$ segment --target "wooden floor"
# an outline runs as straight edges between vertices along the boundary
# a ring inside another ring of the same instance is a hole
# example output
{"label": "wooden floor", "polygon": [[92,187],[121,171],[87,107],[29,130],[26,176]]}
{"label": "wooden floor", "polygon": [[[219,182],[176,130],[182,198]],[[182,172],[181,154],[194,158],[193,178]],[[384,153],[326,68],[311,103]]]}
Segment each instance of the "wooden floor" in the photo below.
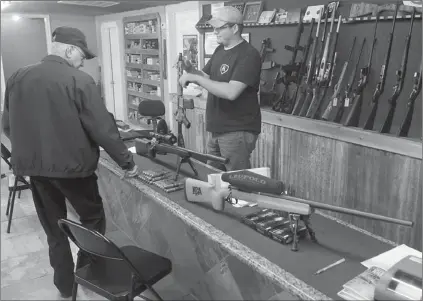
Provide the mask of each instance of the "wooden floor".
{"label": "wooden floor", "polygon": [[[48,247],[45,234],[38,219],[33,203],[30,191],[26,191],[22,192],[21,198],[16,200],[11,229],[11,233],[6,234],[7,224],[6,208],[8,197],[8,189],[7,178],[1,179],[1,208],[0,212],[1,216],[1,300],[62,300],[56,288],[53,283],[53,271],[50,266],[48,252]],[[84,289],[79,287],[77,300],[105,300],[104,298]],[[119,245],[123,245],[128,244],[124,237],[120,231],[116,231],[105,234]],[[7,169],[6,164],[2,161],[1,169],[3,174]],[[75,258],[77,250],[76,246],[71,243],[72,250]],[[76,220],[78,219],[70,213],[68,218]]]}

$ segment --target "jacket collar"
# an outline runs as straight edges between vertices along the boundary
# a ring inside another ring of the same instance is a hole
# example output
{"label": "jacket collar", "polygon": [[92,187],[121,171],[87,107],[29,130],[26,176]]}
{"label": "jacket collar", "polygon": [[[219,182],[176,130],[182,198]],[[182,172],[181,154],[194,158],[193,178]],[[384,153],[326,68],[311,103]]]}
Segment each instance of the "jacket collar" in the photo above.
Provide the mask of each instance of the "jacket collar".
{"label": "jacket collar", "polygon": [[72,67],[72,65],[67,61],[61,57],[56,55],[48,55],[42,59],[43,62],[48,61],[55,62],[63,64],[65,64]]}

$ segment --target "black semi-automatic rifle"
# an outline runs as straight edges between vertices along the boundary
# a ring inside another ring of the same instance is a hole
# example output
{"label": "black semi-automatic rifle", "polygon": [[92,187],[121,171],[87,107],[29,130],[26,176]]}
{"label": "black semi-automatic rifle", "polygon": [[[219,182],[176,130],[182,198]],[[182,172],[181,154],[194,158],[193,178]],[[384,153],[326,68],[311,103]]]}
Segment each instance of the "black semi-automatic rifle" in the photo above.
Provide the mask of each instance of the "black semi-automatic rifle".
{"label": "black semi-automatic rifle", "polygon": [[409,32],[406,38],[406,42],[405,46],[401,65],[400,69],[396,73],[397,79],[396,83],[394,87],[394,92],[392,96],[388,100],[389,105],[390,103],[390,108],[388,114],[380,131],[380,133],[389,133],[391,129],[392,124],[396,108],[398,98],[402,91],[405,77],[406,75],[406,70],[411,39],[412,32],[414,21],[415,14],[415,10],[413,10],[410,26]]}
{"label": "black semi-automatic rifle", "polygon": [[161,143],[158,141],[150,141],[146,139],[135,139],[135,146],[137,155],[147,156],[151,158],[155,158],[157,154],[173,154],[177,155],[180,160],[178,161],[175,178],[173,179],[176,181],[179,174],[182,163],[189,163],[190,166],[195,175],[198,176],[198,172],[190,160],[191,158],[196,159],[202,161],[208,160],[218,162],[226,165],[229,161],[229,159],[208,154],[204,154],[197,152],[181,147],[172,145],[165,143]]}
{"label": "black semi-automatic rifle", "polygon": [[[336,30],[335,35],[332,52],[330,59],[328,63],[325,62],[324,70],[322,72],[322,77],[318,84],[319,86],[318,92],[312,97],[316,97],[317,101],[313,108],[313,99],[309,109],[310,115],[308,111],[306,117],[309,117],[313,119],[317,119],[319,117],[322,104],[324,103],[325,99],[328,89],[331,85],[333,78],[333,74],[335,69],[336,51],[340,25],[342,21],[342,17],[340,14],[338,21],[338,25]],[[323,87],[323,91],[321,91],[322,85]]]}
{"label": "black semi-automatic rifle", "polygon": [[373,129],[377,111],[379,102],[379,99],[382,94],[384,90],[386,79],[388,66],[389,66],[391,50],[393,41],[394,32],[395,30],[396,18],[398,11],[398,5],[396,5],[393,19],[392,24],[392,28],[389,35],[387,51],[386,53],[384,62],[381,67],[380,78],[372,97],[371,102],[371,110],[369,115],[366,120],[363,128],[367,130],[371,130]]}
{"label": "black semi-automatic rifle", "polygon": [[[284,90],[281,96],[277,101],[273,103],[272,108],[275,111],[280,112],[284,112],[291,106],[288,102],[290,101],[289,96],[289,88],[290,84],[296,81],[299,72],[300,64],[296,63],[296,58],[299,51],[304,51],[304,47],[300,46],[300,42],[302,34],[304,30],[303,18],[304,14],[303,8],[300,13],[300,17],[299,22],[297,27],[297,31],[294,46],[285,45],[285,49],[292,52],[291,61],[286,65],[281,65],[280,69],[276,75],[275,82],[278,84],[282,83],[284,86]],[[281,76],[281,72],[285,72],[283,76]]]}
{"label": "black semi-automatic rifle", "polygon": [[[301,101],[302,105],[299,109],[298,116],[305,116],[312,100],[313,96],[313,90],[315,82],[316,82],[320,64],[320,58],[323,52],[324,42],[326,34],[328,14],[328,7],[321,10],[318,29],[319,29],[321,20],[324,14],[325,15],[324,28],[322,33],[322,37],[319,45],[318,37],[319,31],[317,29],[316,36],[315,41],[314,41],[312,54],[313,56],[309,62],[307,74],[307,88],[305,92],[301,96],[305,100]],[[320,49],[316,48],[320,45]]]}
{"label": "black semi-automatic rifle", "polygon": [[322,9],[316,31],[315,37],[313,40],[313,42],[310,55],[309,56],[307,66],[307,71],[304,83],[300,86],[299,90],[300,92],[292,111],[292,115],[298,115],[304,103],[307,93],[308,89],[310,89],[312,83],[316,60],[316,53],[318,42],[319,31],[322,18],[323,14],[323,9]]}
{"label": "black semi-automatic rifle", "polygon": [[336,107],[341,94],[341,90],[342,86],[345,76],[353,51],[354,47],[355,47],[356,37],[354,37],[353,43],[349,53],[348,58],[344,63],[341,73],[336,84],[334,88],[334,91],[331,97],[328,105],[321,117],[322,120],[329,120],[333,107]]}
{"label": "black semi-automatic rifle", "polygon": [[374,34],[367,66],[363,67],[360,72],[360,78],[356,90],[354,91],[354,95],[351,108],[344,123],[345,126],[349,126],[358,127],[360,118],[363,100],[363,93],[365,88],[368,83],[369,77],[371,70],[371,64],[374,50],[377,39],[376,36],[377,30],[378,16],[375,23]]}
{"label": "black semi-automatic rifle", "polygon": [[415,101],[416,101],[417,97],[421,91],[422,87],[422,73],[423,63],[421,63],[420,66],[420,70],[414,74],[414,81],[413,88],[408,100],[407,107],[407,111],[404,119],[401,125],[397,135],[400,137],[407,137],[411,124],[411,122],[413,117]]}
{"label": "black semi-automatic rifle", "polygon": [[345,90],[343,96],[337,104],[337,110],[334,118],[333,121],[340,124],[345,108],[349,107],[351,94],[353,90],[353,87],[355,79],[357,74],[358,68],[363,50],[366,40],[364,37],[361,47],[357,61],[357,62],[350,76],[349,81]]}

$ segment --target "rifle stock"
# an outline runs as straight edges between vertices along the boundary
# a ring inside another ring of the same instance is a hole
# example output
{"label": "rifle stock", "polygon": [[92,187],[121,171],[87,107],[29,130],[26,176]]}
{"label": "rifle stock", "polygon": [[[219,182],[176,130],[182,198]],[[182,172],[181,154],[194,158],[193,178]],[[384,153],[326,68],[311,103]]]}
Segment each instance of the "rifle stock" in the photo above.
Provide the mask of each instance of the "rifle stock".
{"label": "rifle stock", "polygon": [[389,133],[391,129],[398,99],[403,89],[404,80],[406,75],[407,64],[412,32],[414,22],[415,14],[415,10],[413,10],[410,26],[409,32],[406,38],[406,42],[400,69],[396,73],[397,77],[397,81],[394,87],[394,92],[388,101],[390,108],[388,114],[382,127],[379,133]]}
{"label": "rifle stock", "polygon": [[421,63],[420,71],[415,73],[414,76],[414,85],[407,104],[407,111],[404,119],[401,125],[397,135],[400,137],[407,137],[411,124],[412,119],[413,117],[415,101],[416,101],[417,97],[421,91],[422,85],[422,65]]}
{"label": "rifle stock", "polygon": [[398,12],[398,5],[396,5],[395,8],[393,21],[391,31],[389,35],[387,51],[385,57],[384,63],[381,67],[380,78],[372,97],[371,104],[371,111],[368,117],[365,122],[363,129],[369,130],[373,129],[377,111],[378,107],[379,99],[383,92],[386,80],[387,73],[387,69],[390,61],[390,56],[395,28],[396,21],[396,17]]}

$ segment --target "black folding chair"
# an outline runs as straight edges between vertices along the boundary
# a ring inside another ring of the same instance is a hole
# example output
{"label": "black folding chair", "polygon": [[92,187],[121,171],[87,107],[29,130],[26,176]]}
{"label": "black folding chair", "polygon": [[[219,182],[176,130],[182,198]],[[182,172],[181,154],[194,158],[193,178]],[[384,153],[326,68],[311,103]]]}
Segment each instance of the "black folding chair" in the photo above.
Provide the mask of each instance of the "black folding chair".
{"label": "black folding chair", "polygon": [[[125,246],[120,248],[107,238],[98,232],[87,228],[78,223],[66,219],[62,219],[57,222],[62,231],[77,245],[80,250],[78,257],[74,274],[74,284],[72,292],[72,300],[76,300],[78,284],[110,300],[132,300],[143,292],[148,289],[158,300],[162,299],[152,286],[171,272],[172,268],[171,260],[134,246]],[[82,266],[83,259],[88,258],[86,264]],[[150,300],[143,296],[143,299]],[[86,257],[81,260],[82,256]]]}
{"label": "black folding chair", "polygon": [[[24,177],[20,176],[15,176],[14,182],[13,186],[8,183],[9,192],[8,203],[7,202],[6,216],[8,216],[8,222],[7,233],[10,233],[11,224],[12,220],[15,201],[16,192],[19,192],[18,197],[19,199],[21,196],[21,192],[24,190],[31,189],[30,183],[28,183]],[[10,162],[11,154],[10,150],[1,142],[1,156],[5,163],[9,166],[9,170],[11,170],[12,166]]]}

